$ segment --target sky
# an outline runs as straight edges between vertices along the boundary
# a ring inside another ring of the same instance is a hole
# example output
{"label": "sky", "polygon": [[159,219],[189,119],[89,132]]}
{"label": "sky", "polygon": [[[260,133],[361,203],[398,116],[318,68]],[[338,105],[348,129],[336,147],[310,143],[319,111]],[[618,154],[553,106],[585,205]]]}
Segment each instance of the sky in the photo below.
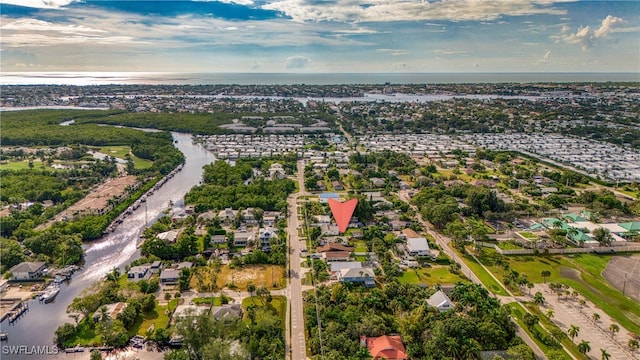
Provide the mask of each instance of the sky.
{"label": "sky", "polygon": [[200,0],[195,1],[27,0],[0,0],[0,71],[7,72],[62,71],[293,73],[390,73],[596,72],[640,72],[640,1],[468,0]]}

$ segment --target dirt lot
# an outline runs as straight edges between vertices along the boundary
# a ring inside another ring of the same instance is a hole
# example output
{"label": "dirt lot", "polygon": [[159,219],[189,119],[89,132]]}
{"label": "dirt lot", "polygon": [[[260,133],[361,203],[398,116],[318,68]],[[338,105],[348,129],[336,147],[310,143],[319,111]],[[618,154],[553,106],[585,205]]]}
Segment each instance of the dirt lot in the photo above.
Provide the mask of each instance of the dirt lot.
{"label": "dirt lot", "polygon": [[[639,302],[640,302],[640,254],[634,254],[636,255],[618,256],[613,257],[602,274],[605,279],[622,292],[624,287],[624,294]],[[625,283],[625,274],[626,276],[626,286]]]}
{"label": "dirt lot", "polygon": [[[246,267],[232,269],[226,265],[221,267],[220,271],[217,275],[212,268],[198,268],[202,275],[197,275],[192,276],[190,285],[194,288],[202,291],[200,282],[207,285],[215,275],[218,289],[224,288],[233,283],[239,290],[246,290],[247,285],[251,282],[257,287],[261,286],[265,286],[270,289],[279,289],[285,287],[284,270],[283,266],[268,265],[244,266]],[[274,287],[274,282],[277,286]]]}

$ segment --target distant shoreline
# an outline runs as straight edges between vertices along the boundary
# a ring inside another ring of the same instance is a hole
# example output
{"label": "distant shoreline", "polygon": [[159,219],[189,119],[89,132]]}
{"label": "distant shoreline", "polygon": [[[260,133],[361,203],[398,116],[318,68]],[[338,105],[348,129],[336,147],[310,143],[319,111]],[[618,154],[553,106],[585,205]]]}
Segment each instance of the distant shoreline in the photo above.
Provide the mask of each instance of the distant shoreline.
{"label": "distant shoreline", "polygon": [[551,73],[411,73],[186,73],[164,72],[3,72],[0,81],[0,86],[19,85],[107,85],[111,84],[152,85],[288,85],[298,84],[319,85],[364,84],[422,84],[507,83],[556,83],[623,82],[640,82],[640,73],[567,73],[563,72]]}

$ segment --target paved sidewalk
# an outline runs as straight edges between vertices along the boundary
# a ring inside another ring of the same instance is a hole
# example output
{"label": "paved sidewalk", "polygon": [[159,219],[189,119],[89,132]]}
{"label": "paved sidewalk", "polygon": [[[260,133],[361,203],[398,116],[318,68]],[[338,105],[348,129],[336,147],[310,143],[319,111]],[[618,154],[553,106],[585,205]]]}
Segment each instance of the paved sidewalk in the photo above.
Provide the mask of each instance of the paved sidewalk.
{"label": "paved sidewalk", "polygon": [[[541,292],[545,298],[545,304],[540,308],[544,312],[549,309],[553,309],[553,316],[551,320],[561,329],[566,333],[572,324],[580,328],[579,333],[573,341],[578,345],[583,339],[590,343],[591,350],[588,354],[592,358],[600,358],[600,349],[604,349],[611,355],[611,359],[620,360],[632,360],[640,358],[640,353],[631,354],[626,344],[630,338],[628,335],[629,331],[624,328],[619,324],[620,330],[617,334],[613,335],[608,329],[614,321],[600,309],[588,301],[582,307],[579,303],[579,299],[574,299],[570,296],[567,297],[563,296],[559,297],[548,286],[548,284],[535,284],[532,293]],[[592,319],[593,313],[598,313],[601,317],[597,322]]]}

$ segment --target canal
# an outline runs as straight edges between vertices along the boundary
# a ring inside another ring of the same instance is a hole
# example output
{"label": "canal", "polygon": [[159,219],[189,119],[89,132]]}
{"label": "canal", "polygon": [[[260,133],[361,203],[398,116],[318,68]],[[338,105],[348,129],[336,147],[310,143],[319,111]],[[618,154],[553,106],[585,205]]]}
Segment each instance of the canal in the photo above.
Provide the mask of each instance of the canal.
{"label": "canal", "polygon": [[[175,210],[184,207],[183,198],[187,191],[200,182],[202,175],[202,166],[215,160],[214,156],[199,144],[193,143],[190,134],[172,133],[176,146],[184,155],[186,161],[182,170],[147,198],[146,205],[141,206],[125,219],[114,231],[98,240],[85,244],[85,267],[76,273],[68,284],[61,284],[61,290],[53,302],[44,304],[32,299],[29,303],[29,311],[12,325],[6,320],[0,324],[0,331],[8,333],[8,340],[1,343],[3,351],[7,346],[17,345],[52,347],[55,329],[66,322],[75,323],[67,314],[65,309],[81,292],[116,267],[123,270],[124,266],[140,256],[137,246],[141,240],[140,236],[145,226],[145,221],[150,224],[159,218],[171,203]],[[37,355],[9,355],[4,350],[0,355],[0,359],[32,359],[41,358]]]}

